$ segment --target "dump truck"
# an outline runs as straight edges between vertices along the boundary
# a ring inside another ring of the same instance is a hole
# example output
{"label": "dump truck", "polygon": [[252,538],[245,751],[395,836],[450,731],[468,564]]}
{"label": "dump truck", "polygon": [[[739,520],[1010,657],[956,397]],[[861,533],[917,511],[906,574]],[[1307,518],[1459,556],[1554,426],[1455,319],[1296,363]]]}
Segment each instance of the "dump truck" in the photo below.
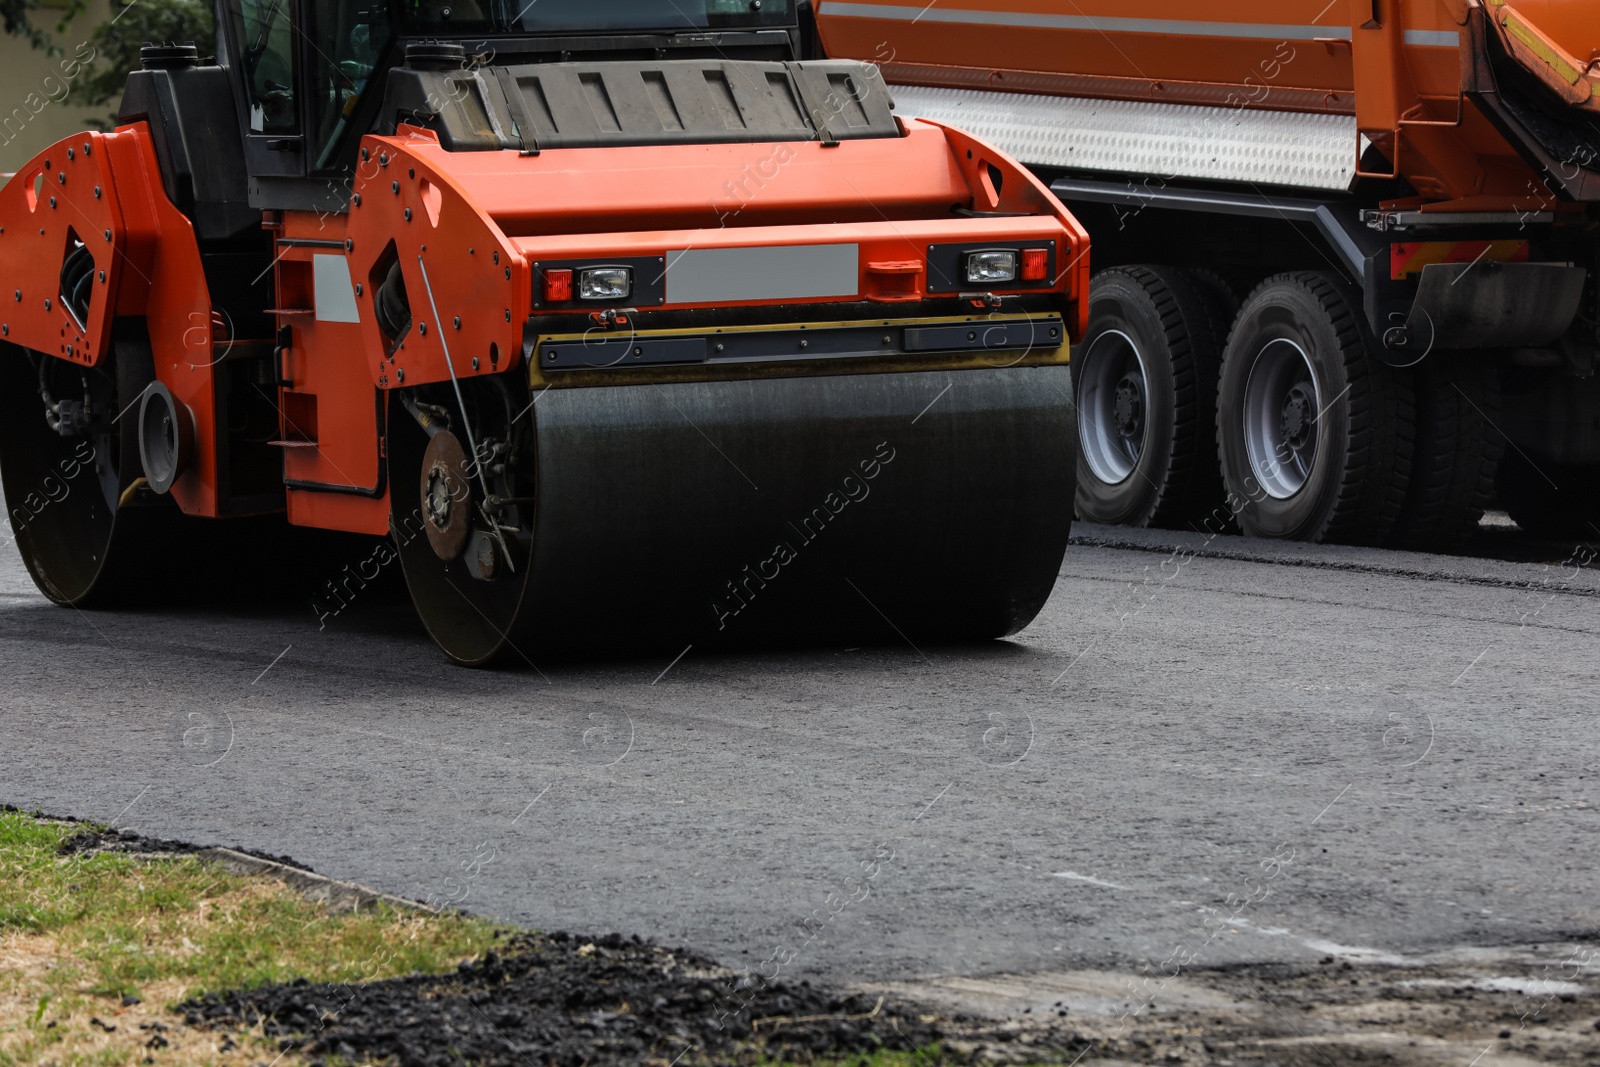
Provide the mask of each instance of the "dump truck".
{"label": "dump truck", "polygon": [[[759,641],[987,640],[1026,626],[1051,594],[1070,530],[1077,453],[1069,346],[1087,325],[1087,235],[1034,174],[975,137],[937,123],[898,119],[876,69],[858,61],[810,59],[800,9],[784,0],[539,0],[232,0],[218,4],[214,58],[192,44],[148,45],[127,83],[115,130],[69,137],[40,154],[0,190],[0,477],[18,549],[43,594],[71,606],[148,603],[155,569],[225,586],[231,574],[188,567],[191,558],[227,558],[244,521],[387,537],[422,623],[448,656],[464,664]],[[257,566],[269,543],[231,558],[233,573]]]}
{"label": "dump truck", "polygon": [[822,2],[816,7],[823,54],[879,62],[901,113],[962,127],[1031,166],[1082,221],[1094,242],[1091,324],[1074,360],[1081,448],[1076,512],[1094,522],[1220,530],[1235,525],[1255,536],[1446,549],[1462,546],[1495,495],[1520,525],[1545,535],[1600,536],[1600,385],[1594,375],[1600,320],[1596,200],[1600,200],[1600,9],[1590,0],[994,0]]}

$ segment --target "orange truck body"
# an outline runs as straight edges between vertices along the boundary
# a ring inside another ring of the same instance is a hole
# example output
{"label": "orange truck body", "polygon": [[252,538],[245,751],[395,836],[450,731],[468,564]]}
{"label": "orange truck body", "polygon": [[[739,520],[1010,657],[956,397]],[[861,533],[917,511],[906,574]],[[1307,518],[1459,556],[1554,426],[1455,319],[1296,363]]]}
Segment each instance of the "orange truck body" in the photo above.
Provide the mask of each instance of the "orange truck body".
{"label": "orange truck body", "polygon": [[[1587,523],[1600,477],[1600,36],[1600,5],[1593,0],[940,0],[817,0],[818,40],[827,56],[877,62],[901,113],[959,125],[1017,158],[1048,181],[1091,235],[1097,272],[1153,269],[1223,293],[1215,318],[1228,322],[1215,360],[1253,344],[1232,311],[1280,277],[1318,275],[1363,319],[1362,351],[1396,369],[1396,390],[1415,392],[1419,436],[1435,467],[1411,478],[1408,494],[1477,501],[1437,543],[1471,535],[1486,498],[1477,486],[1495,477],[1501,503],[1530,528],[1568,531]],[[1079,396],[1084,440],[1144,440],[1138,420],[1118,424],[1115,409],[1092,415]],[[1515,462],[1475,456],[1448,433],[1476,419]],[[1223,374],[1205,378],[1218,389],[1217,426],[1242,411]],[[1155,521],[1138,508],[1086,512],[1081,494],[1079,512],[1109,521]],[[1094,488],[1109,500],[1135,500],[1109,468]],[[1462,407],[1453,375],[1480,384],[1486,398],[1474,408]],[[1073,368],[1081,389],[1098,335],[1093,326]],[[1550,499],[1526,491],[1529,462]],[[1186,439],[1170,447],[1187,457],[1210,448]],[[1164,442],[1177,423],[1162,422],[1151,439]],[[1411,439],[1410,426],[1384,426],[1399,439]],[[1376,519],[1367,539],[1389,536]]]}
{"label": "orange truck body", "polygon": [[[1600,17],[1590,0],[1216,0],[1089,0],[1067,3],[1032,0],[963,0],[933,6],[910,0],[863,4],[821,0],[818,11],[821,38],[829,55],[876,60],[891,84],[976,88],[1022,93],[1354,116],[1359,137],[1349,145],[1354,168],[1363,142],[1376,145],[1389,162],[1383,173],[1403,176],[1425,201],[1474,210],[1511,210],[1560,200],[1554,182],[1466,98],[1493,81],[1485,60],[1485,37],[1492,37],[1527,73],[1578,110],[1600,114]],[[1594,165],[1587,152],[1563,161],[1568,172]],[[1592,182],[1578,191],[1583,200],[1600,196]]]}

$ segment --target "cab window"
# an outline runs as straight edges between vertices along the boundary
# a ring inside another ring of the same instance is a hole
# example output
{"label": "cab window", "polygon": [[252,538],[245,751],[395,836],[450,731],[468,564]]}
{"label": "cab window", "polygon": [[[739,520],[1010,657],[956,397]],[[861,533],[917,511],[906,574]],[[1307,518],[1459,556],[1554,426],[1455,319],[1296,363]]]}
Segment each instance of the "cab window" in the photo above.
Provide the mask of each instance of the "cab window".
{"label": "cab window", "polygon": [[308,33],[308,90],[312,127],[309,138],[314,171],[326,171],[337,166],[342,147],[353,142],[349,135],[359,107],[370,90],[382,88],[373,84],[374,76],[392,36],[387,0],[311,0]]}
{"label": "cab window", "polygon": [[294,96],[295,74],[292,0],[229,0],[229,10],[243,65],[249,106],[248,129],[257,134],[293,134],[299,132],[299,119]]}

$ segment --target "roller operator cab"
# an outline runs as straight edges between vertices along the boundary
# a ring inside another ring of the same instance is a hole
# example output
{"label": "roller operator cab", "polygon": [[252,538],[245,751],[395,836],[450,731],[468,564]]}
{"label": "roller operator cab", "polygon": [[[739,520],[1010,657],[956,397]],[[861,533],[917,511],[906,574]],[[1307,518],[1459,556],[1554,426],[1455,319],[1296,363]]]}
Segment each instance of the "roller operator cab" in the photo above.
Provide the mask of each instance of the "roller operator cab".
{"label": "roller operator cab", "polygon": [[115,133],[84,133],[49,148],[0,191],[0,474],[18,545],[39,588],[60,604],[83,605],[150,595],[138,579],[162,565],[184,569],[249,517],[280,514],[296,526],[390,536],[420,617],[443,649],[460,663],[535,662],[548,653],[744,642],[999,637],[1027,625],[1051,593],[1072,517],[1077,440],[1067,352],[1086,325],[1087,237],[1048,189],[1004,154],[940,123],[898,120],[877,70],[859,62],[806,60],[799,16],[785,0],[592,2],[224,0],[214,62],[190,46],[149,47],[129,81]]}
{"label": "roller operator cab", "polygon": [[1091,325],[1074,359],[1081,437],[1077,514],[1085,520],[1416,548],[1460,550],[1495,500],[1526,528],[1545,535],[1593,537],[1600,516],[1600,6],[1591,0],[970,0],[929,7],[924,0],[817,0],[819,39],[828,56],[879,60],[902,115],[951,123],[1012,154],[1046,180],[1090,232],[1098,271],[1090,296]]}

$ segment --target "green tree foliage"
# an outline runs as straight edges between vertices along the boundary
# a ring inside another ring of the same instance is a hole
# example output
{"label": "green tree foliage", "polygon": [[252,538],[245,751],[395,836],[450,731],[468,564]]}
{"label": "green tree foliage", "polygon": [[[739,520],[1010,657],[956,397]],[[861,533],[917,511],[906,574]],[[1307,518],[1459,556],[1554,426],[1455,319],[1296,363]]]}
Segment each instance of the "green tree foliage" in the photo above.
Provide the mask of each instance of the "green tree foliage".
{"label": "green tree foliage", "polygon": [[[213,8],[207,0],[136,0],[126,4],[113,0],[113,18],[93,30],[88,39],[95,49],[95,60],[90,72],[82,84],[86,96],[81,102],[90,105],[110,104],[120,100],[128,72],[140,68],[139,51],[144,43],[194,43],[203,57],[214,54],[215,29]],[[26,2],[22,0],[0,0],[0,4]]]}
{"label": "green tree foliage", "polygon": [[[127,73],[139,67],[139,48],[146,43],[195,43],[204,57],[214,52],[215,29],[213,8],[208,0],[112,0],[112,17],[97,27],[82,26],[78,17],[85,8],[84,0],[73,0],[54,27],[55,38],[36,24],[39,16],[39,0],[0,0],[0,28],[5,34],[23,38],[38,48],[57,55],[63,52],[60,40],[87,41],[93,48],[94,64],[81,85],[86,95],[80,102],[93,106],[115,103],[121,97]],[[87,50],[79,48],[75,54],[84,55]]]}
{"label": "green tree foliage", "polygon": [[[5,34],[25,38],[36,48],[48,51],[55,51],[49,34],[34,24],[31,14],[38,10],[38,0],[0,0],[0,27]],[[79,10],[75,4],[63,15],[62,24]]]}

